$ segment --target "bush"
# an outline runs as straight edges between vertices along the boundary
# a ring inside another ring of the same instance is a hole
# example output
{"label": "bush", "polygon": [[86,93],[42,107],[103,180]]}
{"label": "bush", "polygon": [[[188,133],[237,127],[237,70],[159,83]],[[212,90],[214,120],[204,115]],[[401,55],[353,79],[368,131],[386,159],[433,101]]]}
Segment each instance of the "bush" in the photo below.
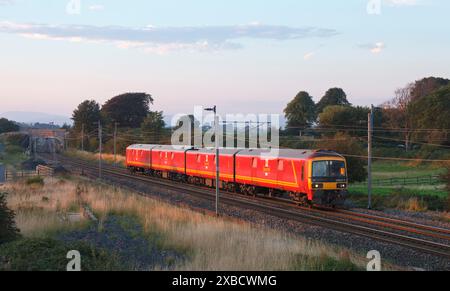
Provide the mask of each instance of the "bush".
{"label": "bush", "polygon": [[20,237],[20,230],[16,227],[14,219],[15,217],[15,213],[7,207],[6,198],[6,193],[0,193],[0,244],[12,241]]}
{"label": "bush", "polygon": [[29,178],[26,180],[26,184],[29,185],[36,185],[43,186],[44,184],[44,179],[40,176],[37,176]]}
{"label": "bush", "polygon": [[72,250],[76,250],[80,252],[81,256],[81,267],[82,271],[99,271],[120,270],[120,266],[116,257],[110,255],[103,250],[95,248],[85,243],[67,243],[52,239],[23,239],[17,241],[4,244],[0,250],[0,271],[66,271],[67,265],[69,261],[66,257],[68,252]]}

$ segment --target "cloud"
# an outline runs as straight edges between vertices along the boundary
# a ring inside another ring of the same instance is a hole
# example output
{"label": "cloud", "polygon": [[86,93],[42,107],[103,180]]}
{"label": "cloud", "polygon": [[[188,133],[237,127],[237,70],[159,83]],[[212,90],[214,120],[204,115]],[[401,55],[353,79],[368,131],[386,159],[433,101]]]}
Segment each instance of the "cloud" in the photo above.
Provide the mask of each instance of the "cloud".
{"label": "cloud", "polygon": [[422,1],[420,0],[385,0],[385,3],[390,6],[415,6],[420,5]]}
{"label": "cloud", "polygon": [[256,24],[221,26],[196,26],[174,27],[157,27],[151,26],[141,27],[73,25],[57,25],[26,23],[17,23],[5,21],[0,21],[0,33],[9,33],[21,35],[25,37],[42,39],[76,41],[81,42],[110,43],[122,48],[138,48],[145,51],[162,53],[179,50],[196,50],[205,51],[243,48],[243,45],[237,40],[248,39],[271,40],[280,41],[313,38],[331,38],[339,33],[333,29],[313,27],[294,27]]}
{"label": "cloud", "polygon": [[106,8],[102,5],[98,4],[93,4],[95,5],[91,5],[87,8],[91,11],[102,11]]}
{"label": "cloud", "polygon": [[309,52],[308,54],[307,52],[304,56],[304,60],[308,60],[312,58],[315,54],[315,52]]}
{"label": "cloud", "polygon": [[360,48],[368,50],[372,53],[374,54],[378,54],[382,52],[386,47],[384,43],[385,42],[376,42],[378,43],[373,43],[363,44],[359,45]]}
{"label": "cloud", "polygon": [[16,0],[0,0],[0,6],[3,6],[15,4]]}

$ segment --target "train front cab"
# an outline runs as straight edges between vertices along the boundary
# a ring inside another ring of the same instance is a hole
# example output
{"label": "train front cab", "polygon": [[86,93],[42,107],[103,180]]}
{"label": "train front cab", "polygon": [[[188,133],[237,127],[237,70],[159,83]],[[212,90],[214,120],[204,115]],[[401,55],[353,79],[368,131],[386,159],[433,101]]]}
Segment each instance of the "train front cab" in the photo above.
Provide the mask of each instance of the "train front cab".
{"label": "train front cab", "polygon": [[348,195],[348,187],[347,164],[345,158],[337,156],[328,156],[326,157],[318,157],[311,159],[309,168],[310,172],[309,186],[311,196],[310,199],[314,205],[330,206],[332,207],[343,206]]}

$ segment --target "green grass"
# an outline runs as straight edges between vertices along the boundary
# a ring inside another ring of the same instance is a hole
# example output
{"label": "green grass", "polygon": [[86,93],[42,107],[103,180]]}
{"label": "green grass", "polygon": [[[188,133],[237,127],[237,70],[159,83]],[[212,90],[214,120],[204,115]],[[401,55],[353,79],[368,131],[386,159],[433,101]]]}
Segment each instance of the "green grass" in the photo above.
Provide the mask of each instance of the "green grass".
{"label": "green grass", "polygon": [[402,178],[415,177],[419,177],[439,175],[443,174],[445,172],[445,168],[439,164],[426,164],[412,165],[407,163],[401,162],[382,161],[378,161],[373,164],[372,172],[373,170],[373,178],[376,179]]}
{"label": "green grass", "polygon": [[[449,209],[448,200],[449,194],[445,187],[444,183],[425,183],[414,185],[403,185],[381,186],[373,184],[372,191],[375,208],[394,208],[412,210],[416,209],[425,210],[425,209],[442,211]],[[442,165],[437,163],[413,165],[409,163],[402,162],[382,161],[376,161],[373,166],[373,177],[374,181],[395,178],[411,178],[435,176],[439,176],[445,173],[447,169]],[[350,199],[356,206],[363,207],[367,207],[367,198],[368,194],[367,183],[360,184],[351,184],[349,187]]]}
{"label": "green grass", "polygon": [[316,257],[300,255],[298,255],[292,267],[292,271],[363,271],[363,269],[351,262],[350,258],[342,257],[337,259],[324,255]]}
{"label": "green grass", "polygon": [[67,265],[69,261],[66,257],[68,252],[72,250],[76,250],[80,252],[81,256],[81,265],[82,271],[121,270],[120,264],[115,256],[108,253],[101,249],[96,248],[83,242],[75,243],[68,243],[48,238],[29,238],[27,239],[22,239],[9,243],[3,244],[0,249],[0,271],[66,271]]}
{"label": "green grass", "polygon": [[0,153],[0,164],[3,164],[7,166],[12,167],[19,168],[21,163],[27,160],[27,157],[23,150],[20,146],[6,145],[5,147],[5,151],[2,153]]}
{"label": "green grass", "polygon": [[[443,187],[439,186],[407,186],[403,187],[387,186],[381,187],[373,187],[372,190],[373,195],[383,196],[387,196],[399,191],[415,196],[436,196],[442,198],[446,198],[449,194]],[[355,195],[368,196],[368,190],[367,185],[350,185],[349,190],[350,194]]]}

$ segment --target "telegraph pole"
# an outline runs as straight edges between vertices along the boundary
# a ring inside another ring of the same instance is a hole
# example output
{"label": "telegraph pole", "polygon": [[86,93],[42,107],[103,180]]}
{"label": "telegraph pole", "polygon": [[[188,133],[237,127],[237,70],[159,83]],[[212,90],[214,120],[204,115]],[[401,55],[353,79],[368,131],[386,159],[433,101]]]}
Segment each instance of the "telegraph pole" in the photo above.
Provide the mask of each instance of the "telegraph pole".
{"label": "telegraph pole", "polygon": [[219,122],[219,117],[217,114],[217,106],[213,106],[215,107],[205,109],[206,111],[210,111],[214,112],[215,140],[216,161],[216,206],[215,204],[216,212],[216,216],[219,216],[219,203],[220,183],[220,166],[219,159],[220,161],[219,154],[219,139],[220,141],[219,132],[220,127]]}
{"label": "telegraph pole", "polygon": [[370,112],[368,116],[368,209],[372,209],[372,153],[373,134],[374,118],[374,108],[372,104]]}
{"label": "telegraph pole", "polygon": [[83,124],[82,125],[81,141],[81,148],[83,152],[84,150],[84,129],[85,125]]}
{"label": "telegraph pole", "polygon": [[99,147],[99,179],[103,178],[102,177],[102,128],[101,123],[102,122],[98,121],[98,129]]}
{"label": "telegraph pole", "polygon": [[216,216],[220,215],[219,214],[219,201],[220,181],[220,173],[219,144],[220,137],[219,136],[219,118],[216,111],[216,106],[214,106],[215,122],[215,137],[216,157]]}
{"label": "telegraph pole", "polygon": [[68,139],[67,135],[68,137],[68,132],[65,132],[64,136],[65,146],[65,151],[69,150],[68,149]]}

